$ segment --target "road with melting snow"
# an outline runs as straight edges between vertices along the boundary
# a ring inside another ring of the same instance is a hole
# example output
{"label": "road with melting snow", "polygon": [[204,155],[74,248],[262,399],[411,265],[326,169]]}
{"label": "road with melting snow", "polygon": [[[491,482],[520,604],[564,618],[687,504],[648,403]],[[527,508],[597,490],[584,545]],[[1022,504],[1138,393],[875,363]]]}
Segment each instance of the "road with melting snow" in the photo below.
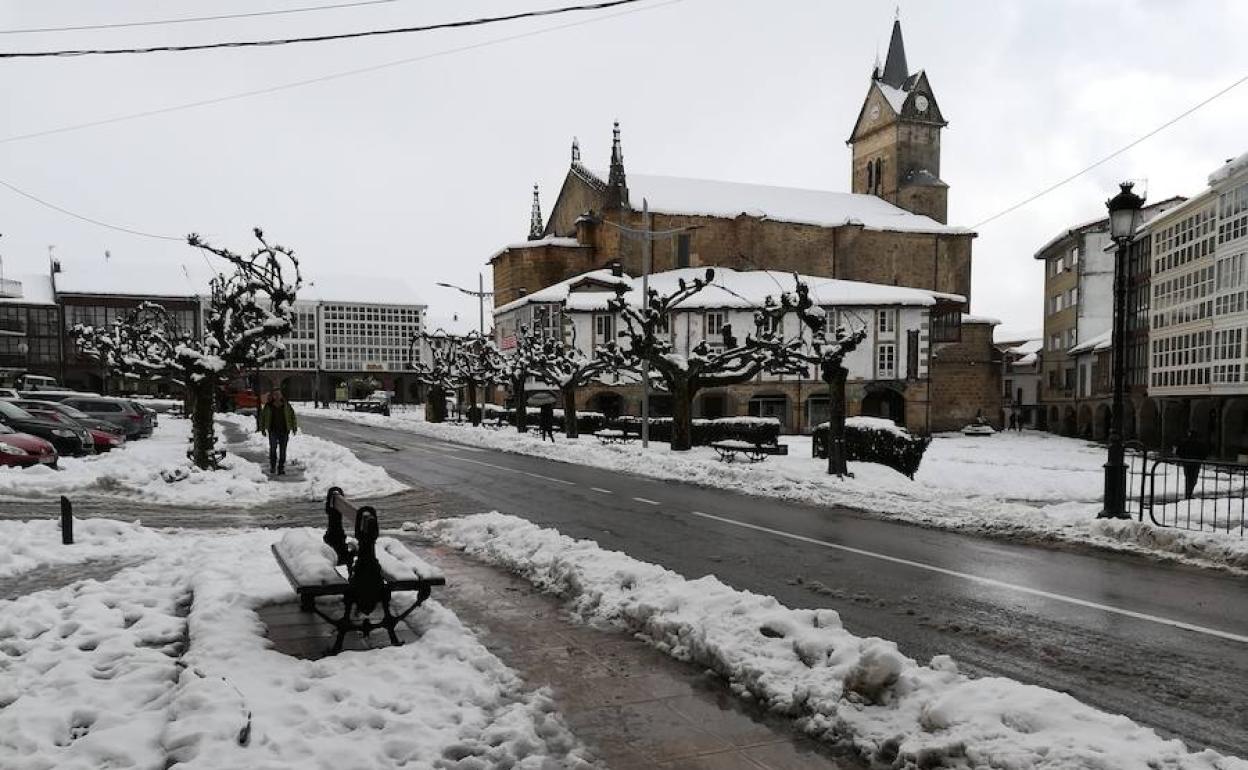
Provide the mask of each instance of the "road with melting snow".
{"label": "road with melting snow", "polygon": [[1159,562],[1142,557],[1067,546],[1011,543],[894,522],[842,508],[812,506],[444,442],[411,433],[305,416],[300,422],[311,433],[340,442],[407,483],[433,491],[447,514],[500,510],[677,571],[690,579],[711,573],[736,588],[774,596],[790,607],[834,607],[853,633],[895,640],[903,652],[923,662],[940,653],[951,654],[965,672],[979,676],[1004,676],[1060,690],[1110,712],[1120,713],[1201,747],[1248,757],[1248,578]]}

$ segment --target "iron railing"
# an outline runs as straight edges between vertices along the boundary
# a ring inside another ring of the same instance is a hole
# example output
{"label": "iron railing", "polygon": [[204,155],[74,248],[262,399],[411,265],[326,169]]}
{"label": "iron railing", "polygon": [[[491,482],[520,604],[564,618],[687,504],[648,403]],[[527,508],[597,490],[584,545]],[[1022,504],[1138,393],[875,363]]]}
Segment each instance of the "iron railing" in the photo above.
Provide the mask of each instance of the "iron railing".
{"label": "iron railing", "polygon": [[1128,444],[1128,507],[1143,522],[1146,515],[1157,526],[1213,533],[1224,533],[1243,537],[1248,535],[1248,463],[1203,459],[1199,460],[1150,452],[1140,444]]}

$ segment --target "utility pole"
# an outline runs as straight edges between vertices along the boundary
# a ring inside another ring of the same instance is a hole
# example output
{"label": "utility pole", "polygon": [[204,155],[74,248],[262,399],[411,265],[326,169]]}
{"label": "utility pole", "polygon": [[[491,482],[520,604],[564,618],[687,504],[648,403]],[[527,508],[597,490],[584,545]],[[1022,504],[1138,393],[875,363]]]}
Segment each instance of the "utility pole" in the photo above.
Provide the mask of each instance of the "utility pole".
{"label": "utility pole", "polygon": [[478,272],[478,290],[475,291],[452,284],[443,282],[437,282],[436,286],[454,289],[464,294],[477,298],[479,305],[479,331],[483,337],[485,331],[484,318],[484,307],[486,297],[494,297],[494,292],[484,290],[484,283],[483,274]]}
{"label": "utility pole", "polygon": [[[643,198],[642,214],[643,218],[643,228],[645,235],[643,239],[642,260],[642,302],[646,303],[648,299],[648,280],[652,248],[652,240],[649,236],[650,230],[650,220],[647,200]],[[643,449],[648,448],[649,434],[649,369],[648,365],[643,368],[642,378],[641,429],[641,440]]]}

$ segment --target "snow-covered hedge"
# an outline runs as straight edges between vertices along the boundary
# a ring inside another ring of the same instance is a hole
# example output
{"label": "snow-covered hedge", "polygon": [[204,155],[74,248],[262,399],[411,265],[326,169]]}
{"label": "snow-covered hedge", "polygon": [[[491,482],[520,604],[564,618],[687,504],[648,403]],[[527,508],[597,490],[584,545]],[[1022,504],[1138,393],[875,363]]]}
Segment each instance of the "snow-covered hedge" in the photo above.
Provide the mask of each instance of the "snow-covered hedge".
{"label": "snow-covered hedge", "polygon": [[[913,479],[918,470],[924,453],[931,441],[930,437],[916,437],[886,418],[860,417],[846,418],[845,437],[848,460],[884,464]],[[813,451],[817,457],[827,458],[826,448],[828,425],[825,421],[814,430]]]}
{"label": "snow-covered hedge", "polygon": [[[779,421],[773,418],[733,417],[714,419],[696,419],[692,421],[692,444],[698,447],[725,440],[738,440],[756,444],[777,444],[781,427]],[[673,418],[659,418],[651,418],[649,434],[652,440],[670,443]],[[610,422],[610,427],[626,430],[633,433],[640,433],[641,421],[638,417],[624,416]]]}

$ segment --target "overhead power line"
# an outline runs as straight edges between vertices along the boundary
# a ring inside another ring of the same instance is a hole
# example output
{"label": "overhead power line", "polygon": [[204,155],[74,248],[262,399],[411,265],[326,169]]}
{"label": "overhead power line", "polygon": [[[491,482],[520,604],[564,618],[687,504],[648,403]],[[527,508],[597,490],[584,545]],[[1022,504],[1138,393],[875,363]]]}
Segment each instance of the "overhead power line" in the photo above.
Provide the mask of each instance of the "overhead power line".
{"label": "overhead power line", "polygon": [[1013,212],[1058,189],[1138,145],[1228,93],[1248,80],[1247,74],[1226,87],[1111,153],[1078,171],[1026,198],[972,225],[969,229],[976,230],[982,226]]}
{"label": "overhead power line", "polygon": [[270,47],[295,44],[335,41],[473,27],[518,20],[605,9],[640,2],[642,0],[605,0],[595,3],[529,11],[498,16],[452,21],[425,25],[310,36],[248,41],[229,41],[199,44],[103,49],[69,49],[44,51],[0,52],[0,59],[66,57],[105,55],[125,55],[167,52],[183,52],[235,48]]}
{"label": "overhead power line", "polygon": [[466,45],[364,67],[276,85],[127,114],[0,138],[0,144],[5,144],[76,131],[223,103],[314,85],[483,48],[558,31],[605,21],[676,4],[685,0],[666,0],[652,5],[637,7],[613,13],[495,38]]}
{"label": "overhead power line", "polygon": [[110,223],[80,214],[52,203],[34,195],[0,178],[0,185],[25,198],[45,207],[76,219],[105,228],[130,234],[154,239],[174,241],[185,241],[185,236],[173,236],[156,234]]}
{"label": "overhead power line", "polygon": [[151,26],[184,24],[304,13],[394,3],[400,0],[355,0],[357,1],[324,5],[218,15],[152,20],[53,27],[38,27],[0,30],[0,35],[36,33],[67,32],[146,27]]}

